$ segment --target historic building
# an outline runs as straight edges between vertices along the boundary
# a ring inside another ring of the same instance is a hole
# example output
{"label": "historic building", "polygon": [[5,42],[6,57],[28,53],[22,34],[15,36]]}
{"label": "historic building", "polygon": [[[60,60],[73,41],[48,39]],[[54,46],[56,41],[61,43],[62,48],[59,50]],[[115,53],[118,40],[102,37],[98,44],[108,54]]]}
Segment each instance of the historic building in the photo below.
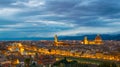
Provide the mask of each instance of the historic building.
{"label": "historic building", "polygon": [[59,46],[64,44],[64,42],[62,42],[58,41],[58,38],[56,34],[54,37],[54,44],[55,46]]}
{"label": "historic building", "polygon": [[10,51],[10,53],[17,55],[19,54],[22,55],[35,55],[35,52],[33,51],[37,51],[37,48],[33,46],[32,47],[23,45],[24,44],[18,43],[14,43],[10,45],[6,48]]}
{"label": "historic building", "polygon": [[103,41],[100,35],[98,34],[95,38],[95,39],[91,41],[92,40],[88,40],[87,36],[85,36],[83,41],[82,44],[91,45],[95,45],[93,44],[98,45],[104,44],[103,43]]}

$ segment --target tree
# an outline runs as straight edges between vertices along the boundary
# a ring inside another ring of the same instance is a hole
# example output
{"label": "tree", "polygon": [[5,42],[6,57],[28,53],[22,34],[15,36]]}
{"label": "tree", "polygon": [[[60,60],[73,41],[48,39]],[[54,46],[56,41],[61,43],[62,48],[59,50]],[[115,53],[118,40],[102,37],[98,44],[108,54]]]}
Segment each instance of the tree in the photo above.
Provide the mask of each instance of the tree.
{"label": "tree", "polygon": [[98,67],[117,67],[116,63],[112,62],[105,62],[101,63]]}
{"label": "tree", "polygon": [[31,59],[30,58],[26,58],[24,61],[25,63],[25,67],[30,67],[30,61]]}
{"label": "tree", "polygon": [[34,61],[31,66],[30,64],[30,67],[37,67],[37,65]]}

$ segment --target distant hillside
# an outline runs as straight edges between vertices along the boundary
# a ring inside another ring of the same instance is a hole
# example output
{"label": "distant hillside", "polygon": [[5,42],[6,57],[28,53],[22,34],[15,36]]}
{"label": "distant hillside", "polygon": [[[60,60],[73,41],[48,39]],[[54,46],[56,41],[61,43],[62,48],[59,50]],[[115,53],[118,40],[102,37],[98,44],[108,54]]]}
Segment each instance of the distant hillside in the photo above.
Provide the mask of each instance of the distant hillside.
{"label": "distant hillside", "polygon": [[[58,36],[58,39],[61,40],[83,40],[84,38],[84,36],[87,36],[89,40],[94,40],[96,36],[96,34],[90,34],[92,35],[88,35],[76,36]],[[33,37],[29,38],[0,38],[0,40],[54,40],[54,38],[53,37],[49,38],[37,37]],[[109,34],[101,34],[102,39],[105,40],[120,40],[120,34],[113,34],[115,35],[111,34],[113,35]]]}
{"label": "distant hillside", "polygon": [[[84,36],[87,36],[89,40],[94,40],[96,36],[96,34],[91,34],[93,35],[87,35],[77,36],[69,36],[59,37],[60,40],[83,40],[84,38]],[[103,40],[120,40],[120,34],[115,35],[103,34],[101,35],[99,36],[101,36]]]}

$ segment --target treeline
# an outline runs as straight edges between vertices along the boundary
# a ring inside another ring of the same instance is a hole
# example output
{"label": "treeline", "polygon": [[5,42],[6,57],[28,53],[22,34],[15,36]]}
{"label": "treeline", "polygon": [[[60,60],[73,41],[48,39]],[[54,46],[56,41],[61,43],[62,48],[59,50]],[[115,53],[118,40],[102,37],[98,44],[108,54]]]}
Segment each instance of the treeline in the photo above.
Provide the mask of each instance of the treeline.
{"label": "treeline", "polygon": [[85,63],[79,63],[76,61],[67,61],[67,59],[65,58],[61,60],[56,62],[51,66],[54,67],[120,67],[120,66],[119,66],[114,62],[106,62],[108,61],[100,62],[102,63],[98,65]]}

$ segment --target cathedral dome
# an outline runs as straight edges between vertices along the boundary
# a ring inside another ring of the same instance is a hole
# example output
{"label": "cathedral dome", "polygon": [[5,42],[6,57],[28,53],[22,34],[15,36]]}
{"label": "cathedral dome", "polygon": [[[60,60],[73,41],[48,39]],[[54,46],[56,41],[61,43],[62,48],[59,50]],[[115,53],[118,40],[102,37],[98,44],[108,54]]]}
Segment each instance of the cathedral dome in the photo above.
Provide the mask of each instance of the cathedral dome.
{"label": "cathedral dome", "polygon": [[100,35],[99,34],[95,37],[95,41],[102,41],[102,39]]}
{"label": "cathedral dome", "polygon": [[95,44],[103,44],[103,42],[101,36],[98,34],[95,38]]}

